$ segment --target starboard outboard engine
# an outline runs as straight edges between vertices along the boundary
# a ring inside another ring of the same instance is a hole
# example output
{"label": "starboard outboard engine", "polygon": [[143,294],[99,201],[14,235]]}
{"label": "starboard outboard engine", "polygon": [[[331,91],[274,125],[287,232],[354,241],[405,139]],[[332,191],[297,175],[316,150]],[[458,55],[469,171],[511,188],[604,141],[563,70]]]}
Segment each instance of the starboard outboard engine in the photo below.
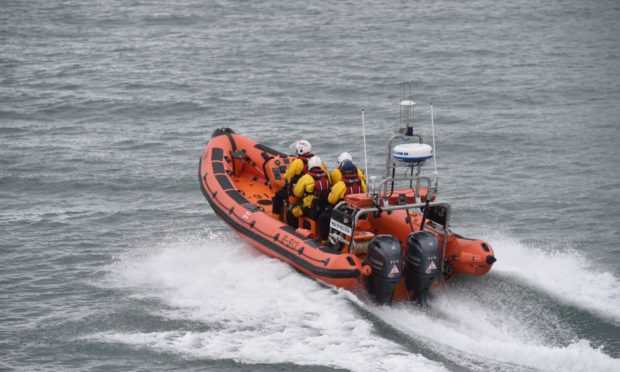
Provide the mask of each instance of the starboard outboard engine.
{"label": "starboard outboard engine", "polygon": [[438,240],[433,234],[423,231],[419,231],[410,234],[407,239],[406,253],[405,280],[408,292],[413,292],[412,300],[421,305],[426,305],[427,293],[433,281],[439,277],[441,273],[441,259]]}
{"label": "starboard outboard engine", "polygon": [[399,240],[389,235],[377,235],[370,241],[368,251],[368,261],[372,269],[372,273],[368,278],[366,282],[366,288],[370,295],[380,304],[386,304],[391,301],[395,287],[402,277],[403,267],[402,248]]}

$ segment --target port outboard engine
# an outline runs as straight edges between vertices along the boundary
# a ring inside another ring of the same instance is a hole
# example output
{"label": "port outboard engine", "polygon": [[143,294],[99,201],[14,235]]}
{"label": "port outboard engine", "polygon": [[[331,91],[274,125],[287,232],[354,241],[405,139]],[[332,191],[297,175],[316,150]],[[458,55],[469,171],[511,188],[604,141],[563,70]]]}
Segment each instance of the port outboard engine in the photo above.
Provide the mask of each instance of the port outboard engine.
{"label": "port outboard engine", "polygon": [[366,282],[366,288],[370,295],[380,304],[386,304],[391,301],[396,284],[400,281],[403,271],[403,262],[401,245],[399,240],[389,235],[377,235],[370,241],[368,251],[368,261],[372,269],[372,273],[368,278]]}
{"label": "port outboard engine", "polygon": [[412,300],[421,305],[426,305],[427,292],[431,286],[433,281],[439,277],[441,273],[441,260],[438,240],[433,234],[423,231],[419,231],[410,234],[407,239],[405,277],[405,281],[408,291],[413,293]]}

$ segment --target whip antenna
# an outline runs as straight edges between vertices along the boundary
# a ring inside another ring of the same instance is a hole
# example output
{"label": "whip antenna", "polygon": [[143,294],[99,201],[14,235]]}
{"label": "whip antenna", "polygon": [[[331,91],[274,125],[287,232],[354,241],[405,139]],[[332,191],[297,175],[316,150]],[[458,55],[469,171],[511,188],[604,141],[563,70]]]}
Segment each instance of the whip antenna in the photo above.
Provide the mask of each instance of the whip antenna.
{"label": "whip antenna", "polygon": [[437,175],[436,156],[435,138],[434,121],[433,105],[434,104],[430,103],[431,115],[432,136],[433,155],[434,167],[434,174]]}
{"label": "whip antenna", "polygon": [[434,193],[438,192],[437,191],[438,185],[438,178],[436,153],[437,153],[435,145],[435,139],[434,118],[433,105],[431,101],[430,105],[431,113],[432,141],[433,155],[434,171],[433,173],[435,183],[434,190],[435,188]]}
{"label": "whip antenna", "polygon": [[364,109],[361,110],[362,114],[362,119],[363,139],[364,152],[365,168],[365,173],[366,177],[368,177],[367,160],[366,138],[365,127],[365,113]]}

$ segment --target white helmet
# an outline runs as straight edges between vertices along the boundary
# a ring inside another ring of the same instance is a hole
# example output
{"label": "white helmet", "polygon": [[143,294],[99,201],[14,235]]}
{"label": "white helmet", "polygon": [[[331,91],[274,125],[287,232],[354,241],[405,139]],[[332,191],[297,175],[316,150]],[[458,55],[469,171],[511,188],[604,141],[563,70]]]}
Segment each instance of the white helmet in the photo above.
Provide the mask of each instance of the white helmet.
{"label": "white helmet", "polygon": [[310,170],[313,168],[322,166],[322,162],[320,158],[317,156],[312,156],[308,161],[308,170]]}
{"label": "white helmet", "polygon": [[308,141],[304,140],[298,140],[295,145],[296,155],[302,155],[307,154],[311,152],[311,145]]}
{"label": "white helmet", "polygon": [[344,160],[351,160],[352,162],[352,156],[347,152],[342,152],[337,158],[339,166]]}

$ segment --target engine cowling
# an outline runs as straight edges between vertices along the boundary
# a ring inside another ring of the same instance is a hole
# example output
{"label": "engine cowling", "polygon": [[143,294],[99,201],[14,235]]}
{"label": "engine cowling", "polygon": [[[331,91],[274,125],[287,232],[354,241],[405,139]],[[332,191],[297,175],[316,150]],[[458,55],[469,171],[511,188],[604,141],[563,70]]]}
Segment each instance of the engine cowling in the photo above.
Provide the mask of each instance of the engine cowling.
{"label": "engine cowling", "polygon": [[377,235],[370,241],[368,251],[368,262],[372,269],[372,273],[366,281],[366,286],[367,290],[374,300],[380,304],[386,304],[391,302],[395,287],[402,277],[403,267],[402,248],[399,240],[389,235]]}
{"label": "engine cowling", "polygon": [[406,252],[405,279],[406,286],[412,300],[421,305],[425,306],[427,301],[427,293],[433,283],[441,274],[441,259],[438,239],[431,233],[424,231],[419,231],[410,234],[407,239]]}

